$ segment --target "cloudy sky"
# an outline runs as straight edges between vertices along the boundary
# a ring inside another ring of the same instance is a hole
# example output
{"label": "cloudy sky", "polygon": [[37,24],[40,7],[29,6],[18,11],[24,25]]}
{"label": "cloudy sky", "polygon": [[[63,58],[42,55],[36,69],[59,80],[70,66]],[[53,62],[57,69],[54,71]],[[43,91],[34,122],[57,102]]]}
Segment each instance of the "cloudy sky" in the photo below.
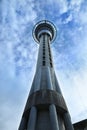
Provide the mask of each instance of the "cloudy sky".
{"label": "cloudy sky", "polygon": [[87,0],[0,0],[0,130],[17,130],[20,122],[29,92],[35,72],[36,63],[38,51],[38,44],[36,44],[32,37],[32,31],[33,27],[38,21],[46,19],[54,23],[57,29],[57,38],[51,46],[54,59],[55,69],[56,73],[60,86],[68,107],[73,123],[87,118],[87,60]]}

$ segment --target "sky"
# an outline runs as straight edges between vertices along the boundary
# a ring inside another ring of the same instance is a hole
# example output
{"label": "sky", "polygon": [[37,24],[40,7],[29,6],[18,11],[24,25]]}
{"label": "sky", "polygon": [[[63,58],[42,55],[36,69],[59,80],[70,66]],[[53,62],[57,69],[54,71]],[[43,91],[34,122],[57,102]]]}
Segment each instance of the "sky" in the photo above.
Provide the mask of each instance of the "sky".
{"label": "sky", "polygon": [[18,130],[18,128],[28,96],[35,72],[36,66],[37,57],[39,45],[33,40],[32,33],[33,26],[39,21],[45,19],[51,21],[56,26],[57,30],[57,36],[53,44],[51,45],[55,70],[58,81],[69,110],[71,117],[73,123],[80,121],[87,118],[87,100],[86,102],[87,96],[87,0],[43,0],[45,1],[39,0],[0,0],[0,130]]}

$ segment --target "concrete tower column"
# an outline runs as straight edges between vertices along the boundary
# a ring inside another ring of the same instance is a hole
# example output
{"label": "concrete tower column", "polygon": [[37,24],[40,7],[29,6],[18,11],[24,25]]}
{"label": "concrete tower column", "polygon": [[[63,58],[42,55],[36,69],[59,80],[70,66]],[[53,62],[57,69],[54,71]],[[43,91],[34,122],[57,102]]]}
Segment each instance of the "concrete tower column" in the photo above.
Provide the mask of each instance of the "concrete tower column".
{"label": "concrete tower column", "polygon": [[26,118],[24,117],[22,117],[21,122],[19,128],[19,130],[25,130],[27,122],[26,123]]}
{"label": "concrete tower column", "polygon": [[33,32],[33,36],[35,40],[39,45],[39,49],[37,62],[36,71],[34,78],[29,95],[24,111],[22,120],[20,124],[19,130],[73,130],[73,127],[71,121],[69,117],[69,113],[59,85],[55,74],[53,62],[53,59],[50,45],[54,40],[56,36],[56,29],[54,25],[50,22],[46,20],[42,21],[41,21],[34,26]]}
{"label": "concrete tower column", "polygon": [[67,111],[64,115],[64,121],[66,129],[67,130],[74,130],[73,126],[72,125],[70,116],[68,112]]}
{"label": "concrete tower column", "polygon": [[37,112],[36,108],[33,106],[30,111],[29,118],[27,126],[27,130],[35,130],[36,124]]}
{"label": "concrete tower column", "polygon": [[59,130],[59,125],[57,115],[56,109],[54,104],[51,104],[49,107],[50,114],[50,118],[52,126],[52,130]]}

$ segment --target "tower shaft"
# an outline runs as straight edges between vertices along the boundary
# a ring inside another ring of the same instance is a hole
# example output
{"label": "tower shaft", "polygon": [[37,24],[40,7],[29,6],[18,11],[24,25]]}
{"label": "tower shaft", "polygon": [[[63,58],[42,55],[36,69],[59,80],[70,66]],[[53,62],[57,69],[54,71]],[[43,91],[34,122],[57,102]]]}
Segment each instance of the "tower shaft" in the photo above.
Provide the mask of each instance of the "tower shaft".
{"label": "tower shaft", "polygon": [[34,33],[35,38],[39,44],[39,50],[37,64],[35,76],[33,81],[29,95],[24,111],[19,128],[19,130],[73,130],[73,125],[72,127],[71,121],[67,107],[63,97],[57,80],[54,69],[53,65],[53,61],[52,56],[50,45],[53,39],[55,34],[55,30],[53,25],[50,23],[46,21],[42,21],[44,22],[40,22],[35,28]]}

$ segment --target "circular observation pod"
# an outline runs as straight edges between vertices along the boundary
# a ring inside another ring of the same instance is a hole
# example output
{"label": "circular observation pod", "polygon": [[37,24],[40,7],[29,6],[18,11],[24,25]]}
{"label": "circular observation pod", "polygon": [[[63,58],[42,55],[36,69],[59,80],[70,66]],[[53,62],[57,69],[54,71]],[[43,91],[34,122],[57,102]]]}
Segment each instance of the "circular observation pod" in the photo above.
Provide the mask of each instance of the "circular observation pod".
{"label": "circular observation pod", "polygon": [[34,26],[33,32],[33,36],[35,41],[39,43],[40,36],[43,34],[48,34],[46,35],[50,36],[50,40],[51,42],[55,39],[56,35],[56,27],[53,25],[54,24],[46,20],[44,20],[39,22]]}

